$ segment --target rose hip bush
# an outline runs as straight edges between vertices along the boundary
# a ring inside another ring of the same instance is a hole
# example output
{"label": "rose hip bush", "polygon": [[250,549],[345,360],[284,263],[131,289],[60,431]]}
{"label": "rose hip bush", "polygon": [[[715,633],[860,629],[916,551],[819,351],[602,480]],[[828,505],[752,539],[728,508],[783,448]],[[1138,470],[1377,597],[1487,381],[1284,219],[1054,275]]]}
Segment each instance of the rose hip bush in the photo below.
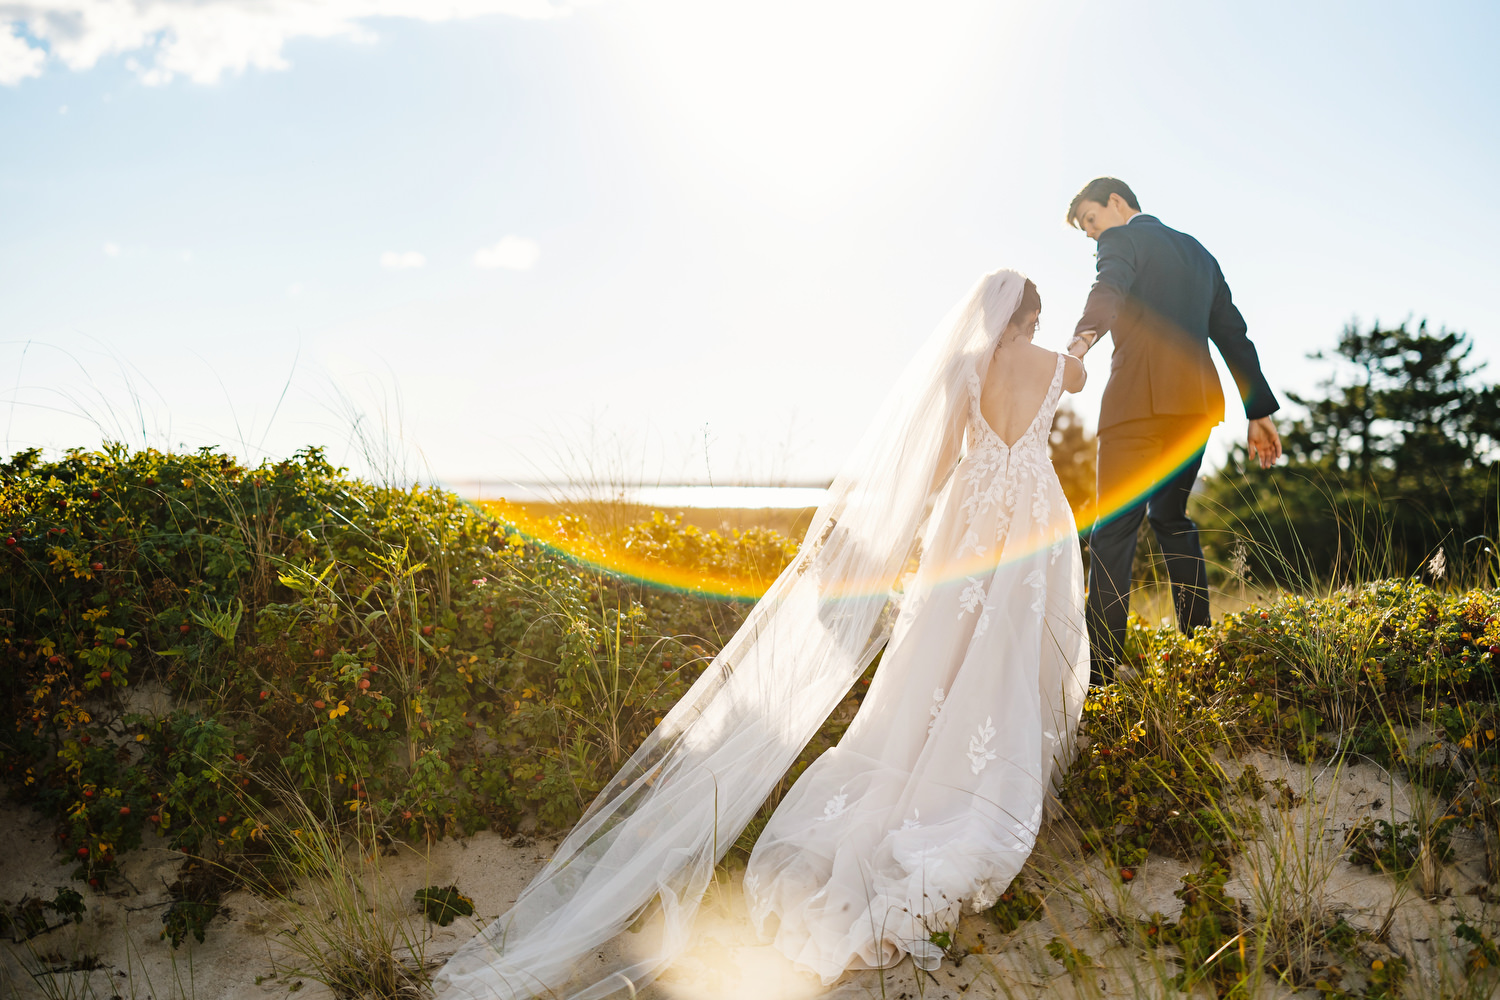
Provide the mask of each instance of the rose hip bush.
{"label": "rose hip bush", "polygon": [[[649,732],[743,615],[743,605],[650,589],[600,574],[444,491],[384,487],[352,479],[313,449],[251,468],[211,449],[179,455],[112,446],[48,461],[29,450],[0,465],[0,659],[0,694],[8,714],[0,735],[0,771],[12,793],[55,816],[60,855],[83,878],[103,886],[120,853],[159,833],[188,854],[232,862],[263,850],[270,820],[288,793],[298,794],[327,821],[396,836],[437,836],[489,826],[502,829],[567,826],[632,747]],[[771,541],[757,533],[744,560],[761,561]]]}
{"label": "rose hip bush", "polygon": [[1134,617],[1128,639],[1129,656],[1143,671],[1141,683],[1094,693],[1083,710],[1089,742],[1065,780],[1063,804],[1083,828],[1084,843],[1126,865],[1154,850],[1188,859],[1226,849],[1245,799],[1265,793],[1229,779],[1214,751],[1234,753],[1257,748],[1312,760],[1348,756],[1369,757],[1446,797],[1450,816],[1493,837],[1500,832],[1500,592],[1485,590],[1445,593],[1413,580],[1385,580],[1314,599],[1294,594],[1226,616],[1189,639],[1167,625],[1153,630]]}

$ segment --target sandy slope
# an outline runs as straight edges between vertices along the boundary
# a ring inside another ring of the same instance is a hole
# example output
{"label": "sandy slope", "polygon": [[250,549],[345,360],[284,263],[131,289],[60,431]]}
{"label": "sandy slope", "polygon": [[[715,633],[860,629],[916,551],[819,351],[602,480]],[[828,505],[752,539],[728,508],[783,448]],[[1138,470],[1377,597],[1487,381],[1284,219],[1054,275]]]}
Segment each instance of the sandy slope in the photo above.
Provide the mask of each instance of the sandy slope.
{"label": "sandy slope", "polygon": [[[1155,911],[1173,919],[1182,904],[1173,894],[1189,865],[1153,855],[1128,886],[1074,850],[1068,830],[1056,824],[1047,830],[1025,876],[1047,898],[1047,915],[1004,935],[985,915],[965,918],[954,951],[965,955],[931,975],[914,971],[908,963],[888,972],[850,972],[829,991],[754,940],[732,875],[712,893],[704,912],[699,944],[642,996],[664,998],[947,997],[1158,996],[1160,972],[1117,931],[1132,919]],[[88,913],[83,925],[59,927],[20,946],[6,944],[0,997],[198,998],[325,997],[328,992],[294,969],[298,959],[283,945],[297,915],[247,892],[230,893],[204,944],[189,942],[176,951],[158,937],[168,889],[184,861],[159,845],[124,854],[120,888],[106,895],[85,891]],[[1451,917],[1459,911],[1478,921],[1487,897],[1482,846],[1473,838],[1456,838],[1457,857],[1441,873],[1444,895],[1429,903],[1414,886],[1352,867],[1342,859],[1342,833],[1362,816],[1404,820],[1413,808],[1413,792],[1371,765],[1311,769],[1256,753],[1229,766],[1255,765],[1267,781],[1282,777],[1303,802],[1285,809],[1270,797],[1252,806],[1266,824],[1260,841],[1236,860],[1229,892],[1256,907],[1259,889],[1279,871],[1291,881],[1295,897],[1342,916],[1356,928],[1374,932],[1390,916],[1390,945],[1414,964],[1415,974],[1431,984],[1452,959]],[[389,920],[404,922],[430,961],[449,955],[474,928],[466,921],[442,929],[416,917],[410,895],[422,886],[455,884],[475,901],[479,916],[489,919],[503,911],[542,863],[555,841],[512,841],[488,833],[370,860],[357,860]],[[52,827],[28,810],[12,808],[0,820],[0,899],[50,895],[70,877],[52,847]],[[1088,957],[1078,974],[1070,974],[1044,949],[1059,936]],[[87,956],[98,958],[97,970],[27,975],[39,965],[61,966]]]}

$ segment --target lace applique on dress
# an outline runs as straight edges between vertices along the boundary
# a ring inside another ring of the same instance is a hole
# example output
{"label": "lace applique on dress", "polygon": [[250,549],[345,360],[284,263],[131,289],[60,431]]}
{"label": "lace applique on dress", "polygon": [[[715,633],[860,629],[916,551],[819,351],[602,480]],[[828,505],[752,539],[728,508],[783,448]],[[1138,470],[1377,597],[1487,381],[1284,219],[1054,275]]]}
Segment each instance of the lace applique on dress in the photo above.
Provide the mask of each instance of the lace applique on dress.
{"label": "lace applique on dress", "polygon": [[995,759],[997,755],[988,745],[997,733],[992,721],[992,717],[987,716],[985,721],[977,727],[977,733],[970,737],[967,755],[971,765],[972,774],[978,775],[989,760]]}
{"label": "lace applique on dress", "polygon": [[825,806],[824,812],[820,821],[826,822],[836,818],[847,811],[848,794],[840,793],[829,799]]}
{"label": "lace applique on dress", "polygon": [[976,621],[973,632],[973,636],[977,638],[985,634],[990,623],[991,613],[993,609],[993,605],[987,602],[983,606],[979,619]]}
{"label": "lace applique on dress", "polygon": [[959,617],[961,618],[966,614],[972,613],[982,605],[985,599],[985,581],[979,577],[968,577],[966,586],[958,597],[961,609]]}
{"label": "lace applique on dress", "polygon": [[1037,803],[1030,819],[1024,823],[1019,821],[1012,824],[1012,830],[1015,835],[1018,848],[1028,851],[1034,843],[1040,828],[1040,822],[1042,814],[1042,803]]}
{"label": "lace applique on dress", "polygon": [[959,545],[958,554],[960,558],[972,552],[982,558],[988,554],[989,547],[980,543],[980,538],[977,530],[970,528],[963,537]]}
{"label": "lace applique on dress", "polygon": [[930,709],[930,713],[931,719],[928,724],[927,731],[929,735],[931,735],[941,714],[946,695],[944,689],[940,687],[933,692],[933,704]]}
{"label": "lace applique on dress", "polygon": [[1031,609],[1036,615],[1040,616],[1044,614],[1046,601],[1046,572],[1039,568],[1030,573],[1025,580],[1025,584],[1031,587],[1033,594]]}
{"label": "lace applique on dress", "polygon": [[[994,543],[1001,546],[1021,499],[1022,470],[1039,473],[1051,463],[1046,448],[1046,432],[1050,430],[1048,420],[1060,397],[1064,361],[1060,356],[1052,380],[1032,423],[1012,445],[1006,445],[985,419],[980,406],[982,386],[977,373],[969,373],[970,413],[968,441],[963,481],[967,490],[960,505],[967,528],[959,547],[959,556],[974,552],[984,558],[990,547],[982,543],[973,522],[998,507]],[[1039,487],[1032,497],[1031,512],[1034,521],[1044,529],[1051,523],[1052,501],[1043,483],[1048,477],[1038,475]]]}

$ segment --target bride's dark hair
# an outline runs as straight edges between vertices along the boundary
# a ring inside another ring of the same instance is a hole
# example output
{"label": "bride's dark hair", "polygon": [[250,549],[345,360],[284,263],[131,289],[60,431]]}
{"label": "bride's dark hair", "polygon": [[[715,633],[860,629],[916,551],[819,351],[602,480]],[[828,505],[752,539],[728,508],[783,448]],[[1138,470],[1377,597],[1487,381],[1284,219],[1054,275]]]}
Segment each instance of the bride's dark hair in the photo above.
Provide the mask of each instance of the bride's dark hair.
{"label": "bride's dark hair", "polygon": [[1029,278],[1025,280],[1023,292],[1021,298],[1014,314],[1017,317],[1023,317],[1035,311],[1040,311],[1042,304],[1037,286]]}

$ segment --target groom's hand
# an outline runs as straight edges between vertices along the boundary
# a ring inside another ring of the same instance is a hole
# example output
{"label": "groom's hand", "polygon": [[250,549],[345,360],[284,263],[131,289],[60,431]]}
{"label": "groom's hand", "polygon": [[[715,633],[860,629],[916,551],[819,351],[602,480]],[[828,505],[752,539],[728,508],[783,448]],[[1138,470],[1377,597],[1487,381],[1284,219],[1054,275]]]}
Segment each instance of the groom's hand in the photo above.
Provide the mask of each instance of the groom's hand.
{"label": "groom's hand", "polygon": [[1248,450],[1259,462],[1262,469],[1270,468],[1282,455],[1282,447],[1279,434],[1271,418],[1267,416],[1250,421],[1248,431]]}
{"label": "groom's hand", "polygon": [[1085,331],[1074,335],[1067,348],[1067,353],[1081,360],[1097,340],[1098,334],[1093,331]]}

